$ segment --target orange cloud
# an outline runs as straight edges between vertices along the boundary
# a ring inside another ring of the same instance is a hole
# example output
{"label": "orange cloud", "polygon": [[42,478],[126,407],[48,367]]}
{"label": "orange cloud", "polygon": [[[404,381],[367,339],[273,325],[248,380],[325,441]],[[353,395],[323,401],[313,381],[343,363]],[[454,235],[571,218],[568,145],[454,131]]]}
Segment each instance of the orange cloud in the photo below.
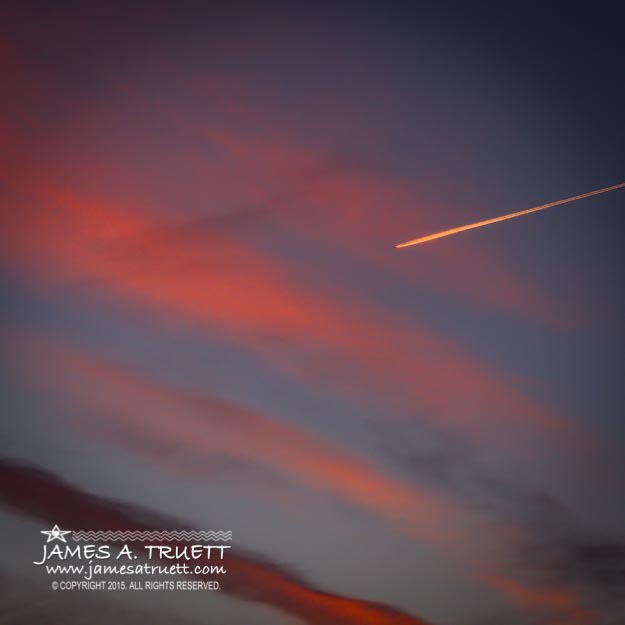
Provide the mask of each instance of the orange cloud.
{"label": "orange cloud", "polygon": [[[6,344],[15,346],[13,361],[21,364],[31,381],[54,392],[80,412],[82,418],[74,423],[89,432],[118,432],[126,427],[148,441],[155,439],[174,447],[180,447],[183,454],[223,455],[263,465],[304,486],[320,492],[334,494],[391,523],[410,535],[437,542],[451,537],[450,529],[463,514],[442,498],[403,483],[381,473],[370,464],[343,447],[325,440],[297,426],[277,420],[264,413],[247,408],[206,393],[196,393],[148,379],[137,370],[91,356],[64,343],[14,331]],[[133,437],[115,437],[119,444],[132,446]],[[88,414],[97,421],[87,421]]]}
{"label": "orange cloud", "polygon": [[[289,211],[295,217],[288,223],[302,237],[317,237],[322,243],[339,247],[353,256],[406,281],[410,286],[454,294],[499,308],[507,312],[566,327],[571,326],[571,314],[534,282],[508,266],[502,256],[482,245],[478,248],[466,242],[454,241],[454,245],[432,248],[420,253],[421,262],[400,258],[390,250],[392,239],[404,228],[422,229],[437,228],[454,214],[442,203],[423,205],[422,189],[402,179],[369,170],[362,171],[357,165],[295,143],[287,138],[289,134],[272,121],[256,114],[256,126],[264,128],[262,133],[241,133],[236,117],[225,126],[211,127],[205,124],[179,120],[181,127],[207,139],[220,158],[206,161],[206,170],[218,167],[245,181],[249,187],[261,190],[249,199],[262,207],[277,200],[272,194],[272,182],[279,181],[279,188],[289,199]],[[297,218],[307,211],[314,213],[314,220]],[[205,191],[210,192],[215,187],[212,181]],[[433,260],[424,266],[423,257]]]}
{"label": "orange cloud", "polygon": [[[221,584],[224,592],[245,600],[266,604],[301,619],[307,625],[427,625],[426,621],[381,604],[323,592],[288,574],[275,565],[258,557],[243,554],[233,548],[227,557],[227,572]],[[81,491],[49,473],[6,460],[0,460],[0,502],[24,514],[75,529],[92,530],[129,531],[185,529],[180,525],[163,527],[163,520],[144,511],[141,522],[137,518],[137,509],[118,502],[107,500]]]}
{"label": "orange cloud", "polygon": [[296,375],[333,385],[358,387],[361,397],[389,397],[400,410],[413,413],[439,427],[447,427],[479,440],[497,440],[501,432],[512,424],[521,431],[528,425],[546,434],[566,431],[569,425],[549,409],[517,392],[509,383],[441,336],[357,299],[354,295],[313,287],[284,263],[223,232],[197,234],[191,229],[169,227],[135,209],[83,197],[68,191],[44,187],[35,190],[42,207],[10,215],[3,233],[4,253],[10,262],[30,269],[33,280],[89,281],[107,292],[165,316],[177,317],[223,333],[247,348],[256,350]]}
{"label": "orange cloud", "polygon": [[[147,200],[161,189],[149,167],[141,175],[120,166],[120,182],[131,176],[125,193],[106,183],[108,170],[115,169],[115,161],[96,149],[95,162],[86,146],[75,140],[62,154],[50,147],[35,160],[26,155],[5,183],[19,200],[3,216],[0,259],[20,271],[28,270],[31,283],[89,283],[106,297],[117,298],[164,318],[182,319],[264,355],[269,362],[308,382],[321,383],[365,402],[382,398],[390,413],[410,414],[435,427],[445,428],[480,441],[501,441],[513,426],[515,433],[530,430],[561,439],[563,432],[571,436],[569,423],[549,407],[522,394],[503,376],[433,331],[335,285],[314,286],[305,270],[285,258],[260,251],[251,243],[222,230],[169,224]],[[296,232],[316,239],[322,253],[326,246],[346,246],[352,254],[424,285],[480,292],[493,303],[501,295],[509,309],[541,308],[540,293],[501,270],[501,263],[480,253],[471,258],[470,250],[454,257],[451,251],[434,251],[440,271],[433,277],[418,266],[393,260],[399,256],[370,250],[366,242],[382,235],[392,243],[399,233],[414,229],[414,213],[424,220],[427,211],[414,210],[414,188],[376,172],[363,172],[289,137],[284,124],[245,105],[245,88],[211,77],[204,81],[162,61],[158,69],[177,84],[204,94],[225,123],[208,125],[199,113],[187,116],[184,103],[154,104],[158,115],[172,122],[171,134],[191,139],[176,154],[179,169],[172,173],[173,186],[182,197],[201,198],[208,204],[225,197],[266,207],[301,202],[300,212],[315,210],[319,220],[315,235],[306,220],[292,224]],[[88,128],[105,125],[111,113],[94,105],[80,120]],[[13,129],[10,144],[28,153],[28,133]],[[132,104],[145,103],[145,92],[128,87]],[[51,83],[42,90],[55,102],[64,98]],[[139,141],[137,162],[153,162]],[[380,206],[393,206],[393,220],[381,215]],[[132,121],[121,104],[120,127]],[[36,131],[46,125],[35,117],[31,121]],[[489,277],[473,285],[476,273]],[[24,99],[33,99],[24,86]]]}
{"label": "orange cloud", "polygon": [[[73,423],[89,434],[113,435],[117,444],[143,452],[135,437],[177,449],[184,457],[190,454],[223,455],[268,467],[314,491],[335,495],[384,520],[407,535],[438,547],[454,561],[468,563],[467,571],[487,566],[498,571],[501,567],[495,563],[476,562],[463,548],[468,536],[467,529],[481,519],[448,499],[403,483],[384,474],[349,450],[316,436],[297,426],[277,420],[269,415],[203,392],[199,393],[149,379],[135,369],[92,356],[65,343],[14,330],[6,344],[11,349],[12,362],[21,365],[33,381],[54,392],[71,406],[78,409],[81,418]],[[534,589],[510,577],[491,574],[479,578],[488,585],[503,592],[514,603],[526,609],[546,613],[550,619],[544,625],[596,625],[592,612],[585,610],[578,594],[569,588]],[[362,606],[294,587],[280,572],[266,571],[262,568],[253,575],[269,576],[268,585],[282,588],[290,596],[297,595],[302,603],[312,602],[319,611],[339,612],[357,620]],[[510,533],[499,535],[491,530],[491,544],[514,542],[520,537]],[[571,620],[560,620],[563,614]],[[126,436],[124,427],[133,435]],[[253,562],[244,567],[256,567]],[[362,618],[370,614],[365,609]]]}
{"label": "orange cloud", "polygon": [[490,584],[506,593],[514,602],[529,609],[538,611],[544,614],[543,625],[599,625],[599,620],[595,612],[583,607],[579,593],[572,589],[564,587],[554,587],[540,588],[530,587],[508,577],[502,576],[491,576],[487,580]]}

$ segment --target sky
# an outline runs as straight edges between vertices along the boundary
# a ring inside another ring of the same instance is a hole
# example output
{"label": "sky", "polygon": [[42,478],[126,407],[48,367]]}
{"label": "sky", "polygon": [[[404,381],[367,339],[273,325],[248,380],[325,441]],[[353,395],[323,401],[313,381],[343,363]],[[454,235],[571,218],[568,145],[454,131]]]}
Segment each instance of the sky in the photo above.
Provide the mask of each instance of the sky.
{"label": "sky", "polygon": [[[625,426],[623,422],[623,189],[404,250],[392,246],[408,239],[625,182],[625,91],[620,80],[625,50],[617,7],[592,5],[575,12],[529,3],[377,3],[30,2],[5,2],[0,21],[0,292],[1,296],[0,421],[0,622],[133,623],[239,625],[622,625],[625,612]],[[56,524],[72,529],[222,529],[234,532],[228,574],[219,593],[54,593],[32,562],[41,549],[39,532]]]}

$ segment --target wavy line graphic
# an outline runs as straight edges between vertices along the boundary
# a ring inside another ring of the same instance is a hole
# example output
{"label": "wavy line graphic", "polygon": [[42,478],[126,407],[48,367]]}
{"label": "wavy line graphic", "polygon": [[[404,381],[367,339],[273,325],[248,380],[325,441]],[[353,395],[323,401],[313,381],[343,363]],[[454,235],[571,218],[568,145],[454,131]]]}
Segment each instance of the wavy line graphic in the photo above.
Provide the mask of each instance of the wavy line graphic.
{"label": "wavy line graphic", "polygon": [[72,536],[75,541],[104,541],[108,542],[123,541],[165,541],[169,540],[186,541],[232,541],[232,531],[200,531],[78,531],[72,532]]}

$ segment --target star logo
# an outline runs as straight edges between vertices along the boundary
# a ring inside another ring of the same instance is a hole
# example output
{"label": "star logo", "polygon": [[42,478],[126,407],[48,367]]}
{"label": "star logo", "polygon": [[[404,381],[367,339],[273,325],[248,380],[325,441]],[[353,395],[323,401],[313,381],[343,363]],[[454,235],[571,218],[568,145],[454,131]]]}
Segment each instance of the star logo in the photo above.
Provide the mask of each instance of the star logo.
{"label": "star logo", "polygon": [[46,530],[40,532],[48,536],[46,543],[48,543],[54,540],[60,540],[66,544],[65,534],[71,534],[72,532],[68,530],[64,531],[60,529],[58,525],[56,525],[50,530],[46,531]]}

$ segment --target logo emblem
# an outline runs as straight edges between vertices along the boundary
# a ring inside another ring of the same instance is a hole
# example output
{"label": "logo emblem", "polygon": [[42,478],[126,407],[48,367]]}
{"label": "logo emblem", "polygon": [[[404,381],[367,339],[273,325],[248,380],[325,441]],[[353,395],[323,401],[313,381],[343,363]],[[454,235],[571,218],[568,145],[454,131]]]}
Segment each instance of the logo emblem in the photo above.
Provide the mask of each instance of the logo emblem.
{"label": "logo emblem", "polygon": [[59,540],[65,543],[67,542],[65,538],[65,534],[71,534],[72,532],[68,530],[66,531],[61,530],[58,525],[54,525],[53,529],[48,531],[44,530],[41,533],[48,536],[46,543],[48,543],[54,540]]}

